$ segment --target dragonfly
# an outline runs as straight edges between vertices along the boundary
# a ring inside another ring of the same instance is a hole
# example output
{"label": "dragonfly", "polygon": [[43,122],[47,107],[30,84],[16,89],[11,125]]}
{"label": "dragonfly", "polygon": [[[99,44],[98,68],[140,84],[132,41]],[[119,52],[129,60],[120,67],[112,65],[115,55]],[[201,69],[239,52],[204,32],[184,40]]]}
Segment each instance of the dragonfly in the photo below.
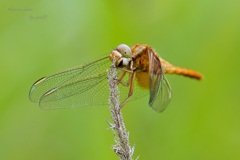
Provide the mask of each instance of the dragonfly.
{"label": "dragonfly", "polygon": [[169,103],[172,97],[172,91],[169,83],[165,75],[168,74],[175,74],[190,77],[198,80],[202,79],[202,75],[195,71],[188,69],[175,66],[163,59],[156,53],[152,47],[146,44],[137,44],[130,47],[125,44],[121,44],[111,51],[110,55],[83,65],[75,67],[47,76],[41,78],[34,83],[31,88],[29,94],[29,99],[33,102],[39,103],[40,108],[45,109],[50,109],[69,108],[83,106],[103,105],[108,104],[109,92],[109,87],[107,77],[107,70],[111,65],[114,62],[117,72],[117,82],[120,94],[120,100],[121,104],[120,109],[124,106],[126,102],[138,99],[146,95],[149,95],[149,100],[148,105],[156,111],[161,112],[165,110]]}

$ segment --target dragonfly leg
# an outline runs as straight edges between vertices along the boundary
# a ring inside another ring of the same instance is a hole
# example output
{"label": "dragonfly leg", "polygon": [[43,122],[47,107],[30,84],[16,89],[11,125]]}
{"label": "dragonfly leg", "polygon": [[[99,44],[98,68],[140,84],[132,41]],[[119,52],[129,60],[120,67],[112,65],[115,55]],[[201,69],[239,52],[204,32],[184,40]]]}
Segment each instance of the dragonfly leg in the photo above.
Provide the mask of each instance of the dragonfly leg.
{"label": "dragonfly leg", "polygon": [[123,72],[122,72],[119,79],[117,79],[117,84],[121,83],[122,85],[128,87],[129,85],[129,83],[126,83],[122,81],[122,80],[126,74],[126,71],[125,71]]}
{"label": "dragonfly leg", "polygon": [[121,68],[117,68],[120,70],[125,71],[123,72],[133,73],[133,69],[131,70],[132,69]]}
{"label": "dragonfly leg", "polygon": [[131,75],[130,76],[133,74],[135,69],[133,67],[133,61],[131,61],[130,64],[130,69],[125,68],[121,68],[119,67],[118,69],[123,71],[122,75],[121,73],[119,80],[118,78],[118,83],[117,84],[121,83],[123,85],[127,87],[128,87],[130,83],[129,84],[131,77],[129,78],[129,82],[126,83],[122,81],[122,80],[127,72]]}
{"label": "dragonfly leg", "polygon": [[134,81],[136,73],[137,72],[132,72],[134,73],[130,73],[130,75],[129,82],[128,82],[130,87],[129,90],[128,96],[121,104],[119,108],[121,109],[131,97],[133,93],[134,85]]}

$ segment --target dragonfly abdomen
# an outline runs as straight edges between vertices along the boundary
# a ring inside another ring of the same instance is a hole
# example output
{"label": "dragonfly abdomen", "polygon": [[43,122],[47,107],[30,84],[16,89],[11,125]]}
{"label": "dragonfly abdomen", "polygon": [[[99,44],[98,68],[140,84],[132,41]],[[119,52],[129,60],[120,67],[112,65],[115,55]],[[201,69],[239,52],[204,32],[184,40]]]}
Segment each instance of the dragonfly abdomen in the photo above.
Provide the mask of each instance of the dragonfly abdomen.
{"label": "dragonfly abdomen", "polygon": [[198,72],[188,69],[175,66],[170,66],[172,67],[167,68],[165,71],[166,74],[176,74],[185,76],[197,79],[202,79],[201,73],[200,75]]}

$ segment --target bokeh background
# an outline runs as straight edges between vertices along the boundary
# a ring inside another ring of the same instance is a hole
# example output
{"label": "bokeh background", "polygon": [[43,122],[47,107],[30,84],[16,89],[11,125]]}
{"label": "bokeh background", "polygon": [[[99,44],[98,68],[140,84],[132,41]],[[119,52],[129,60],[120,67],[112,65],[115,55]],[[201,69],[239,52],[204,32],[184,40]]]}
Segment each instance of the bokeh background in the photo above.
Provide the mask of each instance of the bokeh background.
{"label": "bokeh background", "polygon": [[240,27],[240,2],[233,0],[226,1],[220,0],[204,0],[200,1],[182,0],[159,1],[155,0],[141,1],[131,0],[114,1],[106,0],[102,1],[94,0],[88,1],[64,0],[54,1],[32,1],[28,0],[20,1],[0,1],[0,159],[5,160],[50,160],[83,159],[87,160],[98,159],[119,159],[110,148],[114,144],[112,132],[105,120],[111,121],[108,106],[82,107],[73,109],[51,110],[41,110],[38,105],[30,102],[28,98],[28,93],[32,83],[42,76],[94,60],[107,54],[120,43],[131,45],[138,43],[146,43],[150,45],[165,59],[174,64],[197,70],[205,76],[201,82],[180,76],[171,75],[167,76],[173,90],[173,98],[166,111],[160,114],[156,113],[147,105],[148,97],[128,103],[122,110],[127,129],[130,133],[130,143],[135,146],[134,158],[140,155],[140,159],[174,160],[178,159],[191,160],[211,160],[240,159],[240,93],[239,89]]}

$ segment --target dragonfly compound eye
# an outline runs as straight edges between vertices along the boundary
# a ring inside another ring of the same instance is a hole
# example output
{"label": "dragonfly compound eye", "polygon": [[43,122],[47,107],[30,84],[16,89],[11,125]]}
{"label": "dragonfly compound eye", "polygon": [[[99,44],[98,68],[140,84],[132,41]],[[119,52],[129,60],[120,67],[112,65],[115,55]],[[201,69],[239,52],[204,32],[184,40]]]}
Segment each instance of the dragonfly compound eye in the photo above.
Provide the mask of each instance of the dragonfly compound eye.
{"label": "dragonfly compound eye", "polygon": [[132,57],[132,52],[130,48],[130,47],[125,44],[121,44],[117,46],[116,50],[120,53],[121,53],[123,57],[130,58]]}

